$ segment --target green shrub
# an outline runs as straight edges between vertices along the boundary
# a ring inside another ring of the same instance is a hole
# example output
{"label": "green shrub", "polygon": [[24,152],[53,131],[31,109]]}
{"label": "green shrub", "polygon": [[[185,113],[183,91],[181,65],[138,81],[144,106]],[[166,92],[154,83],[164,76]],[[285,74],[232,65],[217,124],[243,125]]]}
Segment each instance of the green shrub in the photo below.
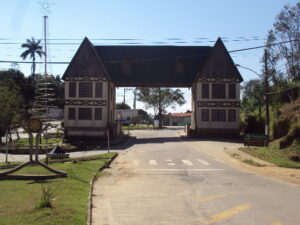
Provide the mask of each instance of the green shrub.
{"label": "green shrub", "polygon": [[53,208],[53,201],[55,197],[56,194],[60,189],[58,185],[45,184],[41,184],[41,197],[39,201],[36,205],[36,209],[47,208]]}

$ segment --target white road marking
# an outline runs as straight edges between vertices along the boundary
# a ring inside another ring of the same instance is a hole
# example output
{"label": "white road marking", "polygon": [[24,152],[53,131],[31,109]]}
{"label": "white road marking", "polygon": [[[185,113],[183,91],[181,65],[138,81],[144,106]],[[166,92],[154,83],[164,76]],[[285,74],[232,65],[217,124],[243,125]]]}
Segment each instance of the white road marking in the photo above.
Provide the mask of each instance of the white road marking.
{"label": "white road marking", "polygon": [[172,162],[172,159],[167,159],[164,161],[171,162]]}
{"label": "white road marking", "polygon": [[209,165],[211,164],[207,162],[207,161],[200,159],[197,160],[204,165]]}
{"label": "white road marking", "polygon": [[152,165],[156,166],[157,164],[156,160],[149,160],[149,164]]}
{"label": "white road marking", "polygon": [[169,166],[175,166],[175,163],[168,163]]}
{"label": "white road marking", "polygon": [[191,161],[187,160],[182,160],[182,161],[185,165],[192,166],[193,166],[193,163]]}
{"label": "white road marking", "polygon": [[223,171],[226,169],[207,169],[209,168],[203,169],[184,169],[174,168],[172,169],[136,169],[139,170],[143,170],[148,171],[146,170],[152,171],[150,170],[155,171]]}

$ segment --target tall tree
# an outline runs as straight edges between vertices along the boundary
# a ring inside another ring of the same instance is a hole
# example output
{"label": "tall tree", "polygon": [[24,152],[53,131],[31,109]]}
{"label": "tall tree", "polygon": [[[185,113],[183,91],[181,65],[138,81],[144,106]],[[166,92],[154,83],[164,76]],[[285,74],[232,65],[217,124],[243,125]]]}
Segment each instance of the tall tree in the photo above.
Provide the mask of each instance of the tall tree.
{"label": "tall tree", "polygon": [[[287,74],[284,78],[289,80],[293,82],[300,81],[300,2],[294,6],[286,5],[284,7],[278,15],[273,25],[273,29],[269,31],[267,41],[267,46],[269,66],[272,72],[270,75],[271,79],[276,82],[283,74]],[[286,42],[278,45],[273,45],[271,44],[284,42]],[[282,74],[282,68],[283,64],[285,67]]]}
{"label": "tall tree", "polygon": [[182,105],[186,102],[184,98],[183,93],[180,89],[176,89],[174,90],[170,88],[147,88],[141,87],[143,88],[137,88],[137,98],[138,100],[143,102],[146,104],[146,108],[150,108],[153,107],[154,111],[155,114],[158,115],[160,123],[159,126],[162,127],[162,114],[166,112],[166,108],[170,106],[174,106],[177,104]]}
{"label": "tall tree", "polygon": [[22,120],[23,110],[23,100],[22,96],[18,90],[14,89],[10,89],[9,87],[5,86],[2,84],[0,84],[0,127],[4,129],[9,131],[12,124],[18,123]]}
{"label": "tall tree", "polygon": [[40,46],[41,40],[37,40],[37,42],[32,36],[31,40],[29,39],[26,40],[26,43],[24,43],[20,46],[23,48],[27,48],[21,55],[24,61],[28,55],[32,60],[32,66],[31,71],[33,76],[35,74],[36,64],[35,59],[36,61],[36,56],[37,54],[40,58],[41,57],[46,54],[45,53],[42,49],[42,48],[41,44]]}
{"label": "tall tree", "polygon": [[254,116],[256,117],[258,112],[259,121],[262,117],[262,110],[265,103],[265,101],[263,97],[264,96],[265,88],[262,80],[252,80],[245,82],[245,83],[242,87],[243,92],[242,103],[242,110],[246,117],[250,116]]}
{"label": "tall tree", "polygon": [[32,107],[32,105],[34,98],[34,88],[32,85],[31,79],[30,77],[32,76],[26,77],[25,77],[23,73],[18,70],[12,69],[8,69],[10,70],[4,70],[0,71],[0,83],[9,88],[12,89],[18,90],[22,96],[24,100],[25,108],[28,109]]}

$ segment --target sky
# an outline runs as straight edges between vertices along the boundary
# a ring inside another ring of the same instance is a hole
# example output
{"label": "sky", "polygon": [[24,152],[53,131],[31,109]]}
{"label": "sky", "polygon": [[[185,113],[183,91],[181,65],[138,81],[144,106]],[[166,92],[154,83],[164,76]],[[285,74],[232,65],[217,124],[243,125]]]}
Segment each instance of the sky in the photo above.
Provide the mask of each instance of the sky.
{"label": "sky", "polygon": [[[272,27],[276,17],[285,4],[295,5],[298,1],[290,0],[176,0],[62,0],[49,0],[46,12],[48,16],[47,35],[49,40],[48,55],[50,62],[70,62],[84,37],[88,37],[94,45],[178,45],[213,46],[218,37],[222,38],[228,51],[264,45],[267,33]],[[41,8],[46,5],[44,0],[0,0],[0,61],[22,61],[20,55],[24,50],[20,47],[28,38],[43,39],[43,16],[45,11]],[[250,68],[260,74],[262,68],[261,59],[263,49],[247,51],[230,54],[235,63]],[[191,109],[191,90],[184,88],[183,90],[187,104],[168,109],[168,112],[184,112]],[[68,64],[57,65],[53,64],[48,67],[49,73],[62,76]],[[239,70],[245,81],[257,78],[256,73],[240,68]],[[30,64],[24,64],[18,63],[18,67],[26,75],[30,74]],[[132,91],[126,91],[126,103],[132,106],[133,102],[133,96]],[[116,102],[123,102],[123,88],[118,88]],[[16,65],[0,62],[0,69],[6,69]],[[37,72],[44,73],[43,65],[37,65]],[[136,107],[145,109],[144,104],[138,102]]]}

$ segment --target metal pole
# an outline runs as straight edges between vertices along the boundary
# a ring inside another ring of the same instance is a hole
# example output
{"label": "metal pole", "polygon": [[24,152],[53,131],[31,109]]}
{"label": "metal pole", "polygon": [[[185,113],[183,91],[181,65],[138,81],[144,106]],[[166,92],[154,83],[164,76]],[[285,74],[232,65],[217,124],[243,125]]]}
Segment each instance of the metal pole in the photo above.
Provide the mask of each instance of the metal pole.
{"label": "metal pole", "polygon": [[124,88],[123,103],[125,104],[125,96],[126,88]]}
{"label": "metal pole", "polygon": [[[45,109],[46,107],[45,119],[47,119],[48,111],[48,99],[47,80],[47,28],[46,30],[47,24],[47,20],[48,16],[43,16],[44,18],[44,39],[45,57],[45,82],[46,85],[45,90]],[[48,164],[48,143],[47,128],[45,131],[45,136],[44,134],[45,139],[45,143],[46,159],[46,164]]]}
{"label": "metal pole", "polygon": [[45,66],[45,74],[47,74],[47,46],[46,37],[47,39],[46,34],[46,25],[48,16],[43,16],[44,20],[44,48],[45,56],[44,60]]}
{"label": "metal pole", "polygon": [[135,111],[136,107],[136,91],[137,91],[135,87],[134,92],[134,97],[133,108]]}
{"label": "metal pole", "polygon": [[38,157],[39,143],[40,139],[39,141],[40,136],[39,132],[37,135],[36,133],[36,137],[35,150],[35,161],[38,161]]}
{"label": "metal pole", "polygon": [[264,59],[265,63],[265,98],[266,110],[265,127],[265,136],[266,134],[269,138],[269,98],[268,94],[269,90],[268,77],[268,67],[267,62],[268,58],[267,54],[267,50],[265,49]]}
{"label": "metal pole", "polygon": [[5,162],[8,163],[8,131],[6,128],[6,153]]}

